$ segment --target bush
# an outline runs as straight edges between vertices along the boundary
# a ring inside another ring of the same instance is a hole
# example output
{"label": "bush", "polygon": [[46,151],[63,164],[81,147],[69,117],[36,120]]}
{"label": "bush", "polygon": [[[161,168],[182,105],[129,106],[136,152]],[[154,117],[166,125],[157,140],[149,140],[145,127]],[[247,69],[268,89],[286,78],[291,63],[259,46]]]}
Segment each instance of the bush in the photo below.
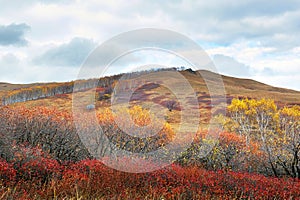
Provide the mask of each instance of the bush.
{"label": "bush", "polygon": [[16,175],[16,171],[13,167],[13,164],[9,163],[8,162],[4,160],[0,160],[0,180],[2,180],[4,184],[9,184],[15,181]]}
{"label": "bush", "polygon": [[[0,187],[0,192],[7,191],[2,193],[2,197],[18,199],[67,199],[71,198],[84,199],[297,199],[300,195],[300,181],[296,179],[287,179],[270,177],[266,177],[262,175],[227,171],[220,170],[216,171],[205,170],[197,167],[182,167],[174,164],[154,172],[146,173],[128,173],[117,171],[107,167],[97,160],[84,160],[79,162],[63,165],[55,164],[61,170],[57,172],[57,168],[52,166],[45,170],[45,165],[51,163],[41,164],[34,159],[28,161],[27,166],[31,172],[36,170],[50,179],[44,184],[40,184],[40,180],[37,175],[32,179],[28,179],[25,175],[15,179],[15,170],[12,165],[2,160],[0,163],[0,177],[13,177],[8,179],[1,179],[0,186],[6,180],[6,186]],[[60,178],[53,177],[53,173],[57,173],[62,174]],[[18,173],[26,173],[22,168]],[[14,189],[7,189],[10,187],[14,187]]]}
{"label": "bush", "polygon": [[21,180],[22,181],[27,181],[29,180],[33,182],[37,185],[41,185],[47,183],[51,179],[56,177],[57,178],[61,177],[60,173],[62,169],[58,162],[45,153],[38,147],[31,147],[23,145],[17,145],[19,146],[13,145],[14,156],[13,165],[16,172],[16,177],[17,181]]}
{"label": "bush", "polygon": [[7,145],[16,142],[16,145],[23,144],[33,147],[40,146],[43,151],[48,153],[55,159],[59,161],[71,160],[74,161],[89,158],[89,153],[82,144],[76,132],[76,130],[73,124],[71,115],[65,112],[43,107],[37,107],[30,109],[23,107],[15,107],[11,108],[7,107],[0,107],[0,122],[2,126],[0,126],[0,132],[3,135],[0,140],[1,157],[9,160],[13,159],[13,154],[11,151],[11,145]]}

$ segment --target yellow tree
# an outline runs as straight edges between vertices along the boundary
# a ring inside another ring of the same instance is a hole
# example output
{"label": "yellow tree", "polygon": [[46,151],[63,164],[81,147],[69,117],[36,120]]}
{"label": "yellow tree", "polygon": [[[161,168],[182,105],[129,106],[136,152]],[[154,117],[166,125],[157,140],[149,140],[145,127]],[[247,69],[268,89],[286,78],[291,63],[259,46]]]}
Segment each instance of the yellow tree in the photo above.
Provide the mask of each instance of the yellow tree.
{"label": "yellow tree", "polygon": [[246,139],[246,144],[248,145],[250,140],[250,136],[252,129],[253,125],[252,114],[249,110],[250,110],[250,100],[248,99],[241,99],[243,100],[237,99],[233,99],[231,104],[229,105],[227,109],[231,119],[235,122],[235,127],[234,125],[235,132],[239,133],[240,135],[244,135]]}
{"label": "yellow tree", "polygon": [[140,106],[135,106],[128,108],[120,107],[116,108],[113,113],[110,109],[106,109],[104,112],[98,113],[99,122],[102,128],[104,133],[109,139],[113,143],[120,149],[121,149],[137,153],[144,152],[149,152],[168,143],[175,137],[175,133],[172,128],[169,124],[160,120],[152,113],[148,110],[143,108]]}
{"label": "yellow tree", "polygon": [[253,114],[256,134],[253,135],[260,137],[262,144],[263,149],[267,155],[268,162],[270,165],[271,169],[275,176],[278,176],[278,168],[276,160],[276,156],[279,149],[277,144],[279,139],[279,135],[277,134],[278,128],[278,114],[277,107],[273,100],[269,99],[263,99],[259,100],[251,100],[250,112]]}
{"label": "yellow tree", "polygon": [[280,143],[282,152],[278,156],[278,163],[282,166],[286,173],[291,176],[296,178],[300,178],[300,154],[299,156],[300,150],[300,106],[295,106],[291,107],[284,107],[280,112],[280,131],[281,139]]}
{"label": "yellow tree", "polygon": [[244,135],[246,139],[246,144],[249,145],[251,139],[257,141],[261,142],[261,147],[267,156],[268,166],[267,164],[266,168],[271,168],[271,170],[275,176],[278,176],[278,171],[276,163],[276,158],[275,156],[278,151],[277,145],[275,145],[278,140],[278,136],[277,132],[278,128],[278,112],[277,107],[273,100],[269,99],[263,99],[259,100],[253,99],[233,99],[232,103],[228,107],[228,112],[231,119],[235,124],[235,131],[242,135]]}

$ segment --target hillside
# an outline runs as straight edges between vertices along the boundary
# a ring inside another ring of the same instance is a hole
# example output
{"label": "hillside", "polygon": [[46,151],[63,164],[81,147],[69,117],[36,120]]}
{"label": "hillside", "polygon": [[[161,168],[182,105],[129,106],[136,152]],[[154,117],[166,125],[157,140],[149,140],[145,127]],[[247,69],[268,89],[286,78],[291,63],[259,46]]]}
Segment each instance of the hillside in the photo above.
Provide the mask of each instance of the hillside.
{"label": "hillside", "polygon": [[[254,80],[248,79],[244,79],[227,76],[222,75],[222,77],[226,92],[226,95],[231,96],[237,97],[260,98],[269,98],[273,99],[279,103],[288,104],[290,105],[295,104],[299,104],[300,102],[300,91],[296,91],[294,90],[276,87],[259,82]],[[202,71],[201,73],[205,74],[206,77],[214,77],[215,75],[214,73],[207,71]]]}
{"label": "hillside", "polygon": [[[180,71],[181,80],[167,70],[161,70],[159,76],[152,71],[142,72],[150,79],[135,79],[141,72],[107,77],[99,79],[81,80],[77,82],[55,83],[40,83],[23,85],[4,83],[0,84],[2,102],[7,106],[0,106],[0,199],[179,199],[294,199],[299,196],[300,176],[298,149],[293,147],[299,146],[299,127],[300,107],[291,104],[300,104],[300,92],[271,86],[251,80],[222,76],[226,95],[227,115],[211,117],[220,110],[219,105],[224,104],[224,98],[217,93],[210,95],[206,83],[219,83],[217,74],[207,71],[196,71],[188,70]],[[189,81],[192,90],[188,89],[182,82],[183,76]],[[165,78],[170,87],[160,83]],[[116,101],[116,110],[111,105],[111,100]],[[191,93],[196,94],[196,102],[191,98]],[[248,120],[239,120],[247,113]],[[271,121],[259,120],[260,115]],[[262,97],[276,100],[256,100]],[[192,115],[199,109],[201,115]],[[246,105],[247,109],[241,109],[240,105]],[[250,123],[251,129],[243,128]],[[239,116],[231,117],[237,111]],[[250,108],[259,112],[249,112]],[[221,121],[209,121],[214,118]],[[266,143],[271,150],[265,148]]]}
{"label": "hillside", "polygon": [[[70,109],[74,82],[66,82],[64,83],[44,83],[20,84],[0,83],[0,99],[2,99],[2,105],[26,102],[26,105],[32,106],[39,105],[45,106],[49,105],[57,107],[61,109]],[[280,105],[287,105],[300,104],[300,92],[288,89],[275,87],[252,80],[248,79],[243,79],[232,77],[222,75],[223,82],[225,87],[225,91],[227,96],[227,103],[230,103],[232,98],[272,98]],[[203,70],[197,72],[190,70],[185,70],[180,72],[189,82],[198,96],[199,103],[208,106],[210,99],[208,90],[204,80],[201,76],[205,76],[210,81],[215,81],[216,75],[215,73]],[[139,100],[145,102],[153,100],[161,104],[170,98],[174,98],[169,90],[161,85],[156,87],[145,87],[139,92],[135,92],[135,94],[140,93],[139,96],[132,97],[133,100]],[[104,88],[111,88],[122,75],[116,75],[114,76],[101,78],[97,86],[100,90]],[[94,88],[98,80],[92,79],[88,80],[81,80],[82,87],[80,92]],[[97,102],[97,104],[106,105],[102,102],[108,99],[101,101],[101,103]]]}

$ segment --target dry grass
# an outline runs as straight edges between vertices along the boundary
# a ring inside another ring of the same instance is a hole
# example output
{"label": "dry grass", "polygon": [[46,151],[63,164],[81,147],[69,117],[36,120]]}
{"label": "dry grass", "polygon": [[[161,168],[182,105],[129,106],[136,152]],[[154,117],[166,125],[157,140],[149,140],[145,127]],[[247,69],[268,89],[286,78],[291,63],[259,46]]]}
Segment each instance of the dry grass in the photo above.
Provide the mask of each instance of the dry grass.
{"label": "dry grass", "polygon": [[[274,87],[248,79],[240,79],[226,76],[222,76],[228,103],[230,103],[231,98],[270,98],[275,100],[278,104],[283,105],[300,104],[300,92],[292,90]],[[187,79],[194,90],[197,94],[200,110],[202,123],[208,121],[210,112],[210,101],[211,101],[207,87],[202,77],[205,76],[208,81],[215,82],[217,77],[214,73],[206,71],[199,71],[195,74],[187,71],[182,71],[181,74]],[[129,103],[134,104],[139,104],[145,107],[150,107],[153,102],[160,105],[165,106],[164,103],[172,98],[176,100],[176,96],[165,86],[160,85],[159,87],[149,88],[144,88],[136,92],[136,98]],[[23,104],[27,107],[41,106],[50,107],[55,107],[61,110],[72,111],[72,94],[67,94],[63,96],[57,96],[35,100],[30,101],[23,103],[17,103],[17,105]],[[21,88],[32,87],[39,85],[47,85],[47,83],[23,84],[16,84],[0,83],[0,97],[8,91]],[[167,118],[171,119],[175,122],[179,120],[180,111],[175,110],[171,113],[168,114]],[[105,100],[101,101],[96,101],[96,107],[98,108],[110,106],[110,100]],[[171,80],[170,84],[177,88],[182,87],[181,82],[178,82]],[[90,90],[85,92],[79,92],[78,96],[82,95],[82,98],[86,98],[86,92],[91,92]],[[89,98],[82,101],[87,105],[94,101]],[[182,102],[186,106],[191,106],[188,101]],[[183,87],[181,96],[185,91]],[[163,112],[167,113],[164,109]]]}

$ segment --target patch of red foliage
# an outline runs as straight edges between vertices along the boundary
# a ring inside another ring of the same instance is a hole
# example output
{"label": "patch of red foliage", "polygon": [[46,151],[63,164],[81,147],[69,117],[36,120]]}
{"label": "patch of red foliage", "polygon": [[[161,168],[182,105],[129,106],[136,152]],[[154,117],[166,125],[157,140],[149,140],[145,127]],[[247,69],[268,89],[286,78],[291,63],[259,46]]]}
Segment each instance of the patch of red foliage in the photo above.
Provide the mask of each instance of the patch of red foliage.
{"label": "patch of red foliage", "polygon": [[[78,195],[85,199],[88,198],[100,198],[135,199],[154,198],[175,199],[179,198],[186,199],[211,198],[224,199],[240,198],[243,199],[253,198],[258,199],[297,199],[300,195],[300,180],[266,177],[262,175],[227,171],[210,171],[194,167],[183,167],[173,164],[163,169],[149,173],[134,174],[117,171],[107,167],[99,161],[95,160],[85,160],[75,163],[67,163],[59,164],[50,158],[37,158],[28,161],[22,164],[8,163],[5,161],[0,161],[0,173],[2,189],[0,189],[0,194],[5,196],[7,192],[3,188],[14,187],[17,191],[11,194],[10,198],[17,199],[24,199],[39,198],[43,199],[56,198],[69,198]],[[45,182],[45,177],[49,177],[46,181]]]}

